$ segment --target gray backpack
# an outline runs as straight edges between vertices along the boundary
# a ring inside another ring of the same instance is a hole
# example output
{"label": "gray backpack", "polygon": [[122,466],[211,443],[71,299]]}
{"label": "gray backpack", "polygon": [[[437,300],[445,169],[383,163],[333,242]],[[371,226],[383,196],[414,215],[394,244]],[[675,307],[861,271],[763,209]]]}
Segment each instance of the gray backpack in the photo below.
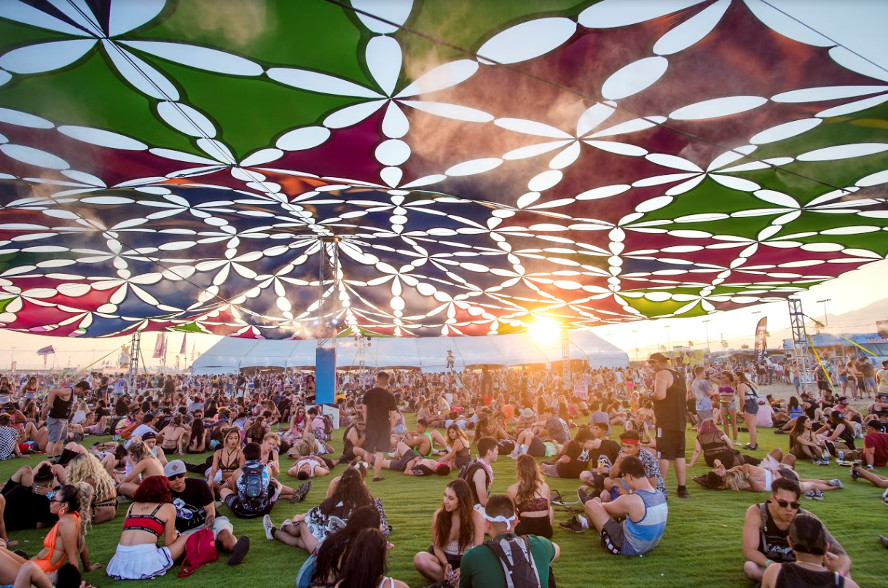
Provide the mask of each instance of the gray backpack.
{"label": "gray backpack", "polygon": [[529,540],[526,536],[515,536],[508,538],[503,538],[498,541],[492,540],[483,543],[491,549],[499,561],[503,570],[506,588],[541,588],[538,571],[532,556]]}

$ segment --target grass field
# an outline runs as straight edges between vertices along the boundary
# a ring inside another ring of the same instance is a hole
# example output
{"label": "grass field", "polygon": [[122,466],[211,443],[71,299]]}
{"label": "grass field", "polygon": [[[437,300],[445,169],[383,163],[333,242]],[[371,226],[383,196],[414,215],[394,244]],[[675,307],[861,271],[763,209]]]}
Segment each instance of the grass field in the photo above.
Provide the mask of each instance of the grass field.
{"label": "grass field", "polygon": [[[640,558],[613,557],[600,548],[593,530],[577,535],[556,527],[553,540],[561,546],[561,556],[554,566],[558,587],[619,586],[623,588],[661,586],[752,586],[743,576],[740,540],[744,512],[750,504],[764,500],[767,494],[706,491],[690,482],[690,500],[674,498],[675,481],[671,471],[666,483],[670,491],[668,523],[663,540],[654,551]],[[841,478],[847,489],[825,493],[825,501],[804,501],[804,507],[819,516],[853,559],[852,575],[861,586],[888,586],[888,554],[878,541],[877,533],[888,534],[888,507],[881,505],[880,490],[865,481],[851,483],[847,469],[833,464],[825,468],[802,463],[797,468],[802,477]],[[412,568],[414,553],[427,549],[431,541],[431,515],[440,504],[442,491],[450,477],[413,478],[387,471],[384,482],[370,483],[371,492],[382,499],[393,531],[390,538],[394,545],[389,558],[389,574],[417,588],[430,584]],[[241,566],[227,567],[224,553],[219,562],[200,569],[191,578],[177,579],[174,569],[164,577],[152,581],[151,586],[275,587],[291,586],[305,555],[303,551],[265,540],[260,519],[244,520],[232,518],[237,536],[249,535],[253,547]],[[107,563],[115,551],[125,511],[122,507],[116,520],[93,527],[87,536],[92,562]],[[320,502],[331,477],[317,479],[306,501],[296,506],[284,501],[276,505],[272,514],[275,524]],[[494,466],[493,493],[502,493],[514,480],[514,461],[503,456]],[[11,538],[20,540],[20,547],[33,556],[40,548],[46,529],[14,533]],[[788,436],[761,430],[759,443],[763,448],[786,447]],[[23,459],[0,462],[0,476],[4,480],[22,464],[36,465],[39,455]],[[575,495],[576,481],[549,478],[549,485],[567,497]],[[87,580],[96,586],[118,586],[100,570],[87,575]],[[707,471],[701,458],[687,478]],[[687,433],[690,458],[694,435]],[[556,524],[569,516],[556,511]],[[231,515],[226,506],[220,507],[220,514]],[[282,470],[293,460],[283,459]],[[752,453],[763,458],[765,449]],[[193,463],[203,458],[186,456]],[[88,445],[98,438],[87,438]]]}

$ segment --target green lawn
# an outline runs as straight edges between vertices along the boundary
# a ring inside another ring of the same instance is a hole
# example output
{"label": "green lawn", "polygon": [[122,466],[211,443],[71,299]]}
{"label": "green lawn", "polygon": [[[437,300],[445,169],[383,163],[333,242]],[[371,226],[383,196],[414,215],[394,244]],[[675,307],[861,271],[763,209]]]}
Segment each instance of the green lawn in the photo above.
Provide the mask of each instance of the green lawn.
{"label": "green lawn", "polygon": [[[578,535],[556,528],[553,540],[561,546],[561,556],[554,567],[559,587],[618,586],[752,586],[743,576],[740,540],[744,512],[747,506],[767,497],[763,494],[706,491],[690,482],[690,500],[669,499],[670,513],[665,535],[659,546],[647,556],[629,559],[608,555],[600,547],[593,531]],[[888,507],[881,505],[881,491],[866,482],[851,483],[847,469],[833,464],[823,468],[804,463],[797,468],[802,477],[841,478],[847,489],[827,492],[823,501],[804,501],[804,506],[822,519],[853,559],[852,575],[861,586],[884,586],[888,575],[888,555],[877,539],[877,533],[888,534]],[[370,484],[371,493],[382,498],[393,531],[390,539],[394,546],[389,558],[390,574],[416,588],[430,584],[412,568],[413,554],[430,546],[430,515],[440,504],[442,490],[450,478],[412,478],[388,471],[384,481]],[[177,579],[175,570],[152,582],[152,587],[169,585],[265,587],[290,586],[305,556],[304,552],[265,539],[260,520],[233,519],[236,535],[249,535],[253,546],[241,567],[226,567],[224,557],[217,563],[198,570],[190,579]],[[106,563],[113,554],[118,539],[125,509],[121,509],[117,520],[94,527],[87,536],[92,561]],[[275,524],[320,502],[330,478],[316,479],[306,502],[296,505],[278,502],[272,514]],[[493,492],[503,492],[514,480],[514,461],[503,456],[494,466]],[[32,555],[40,549],[45,531],[16,532],[12,538],[20,540],[20,547]],[[0,462],[0,476],[5,480],[19,465],[38,463],[39,455],[25,459]],[[759,443],[763,447],[786,446],[788,436],[762,430]],[[565,497],[573,496],[577,483],[570,480],[548,479],[552,488],[560,490]],[[97,586],[121,585],[97,570],[86,578]],[[687,478],[705,472],[702,458]],[[671,494],[676,489],[672,472],[666,481]],[[692,449],[694,434],[688,432],[688,447]],[[556,521],[565,520],[568,515],[556,512]],[[230,516],[227,507],[222,506],[219,513]],[[198,462],[199,456],[186,456],[191,461]],[[285,458],[282,469],[293,461]],[[755,455],[764,456],[764,449]]]}

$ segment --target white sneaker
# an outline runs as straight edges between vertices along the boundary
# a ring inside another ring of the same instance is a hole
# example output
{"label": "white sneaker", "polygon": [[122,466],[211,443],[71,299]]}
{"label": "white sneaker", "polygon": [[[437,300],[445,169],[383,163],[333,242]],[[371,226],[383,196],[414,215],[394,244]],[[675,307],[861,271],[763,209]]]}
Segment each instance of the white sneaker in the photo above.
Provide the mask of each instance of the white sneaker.
{"label": "white sneaker", "polygon": [[740,447],[743,445],[740,442],[735,440],[734,442],[733,440],[733,445],[736,446]]}
{"label": "white sneaker", "polygon": [[263,516],[262,522],[265,534],[267,540],[273,540],[273,532],[275,528],[268,514]]}

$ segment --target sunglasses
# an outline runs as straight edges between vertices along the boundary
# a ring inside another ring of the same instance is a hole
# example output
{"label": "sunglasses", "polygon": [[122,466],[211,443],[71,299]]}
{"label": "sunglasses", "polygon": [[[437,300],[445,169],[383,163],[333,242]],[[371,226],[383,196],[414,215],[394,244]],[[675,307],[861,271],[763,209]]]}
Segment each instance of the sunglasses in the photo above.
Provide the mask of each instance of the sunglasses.
{"label": "sunglasses", "polygon": [[796,501],[789,502],[781,499],[776,499],[776,502],[780,508],[785,508],[788,506],[797,511],[800,507],[800,502]]}
{"label": "sunglasses", "polygon": [[186,477],[186,474],[184,473],[179,473],[181,474],[176,474],[172,476],[171,475],[168,479],[172,481],[174,480],[181,479]]}

